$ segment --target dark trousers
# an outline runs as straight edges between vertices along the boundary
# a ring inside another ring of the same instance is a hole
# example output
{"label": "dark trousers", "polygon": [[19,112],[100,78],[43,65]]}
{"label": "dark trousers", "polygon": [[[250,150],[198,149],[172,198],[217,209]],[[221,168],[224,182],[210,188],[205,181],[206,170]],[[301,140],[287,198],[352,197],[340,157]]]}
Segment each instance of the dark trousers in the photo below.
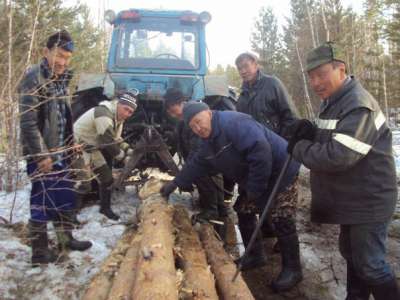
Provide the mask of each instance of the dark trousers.
{"label": "dark trousers", "polygon": [[32,185],[30,199],[30,204],[31,220],[36,221],[53,221],[58,219],[60,213],[73,210],[75,208],[76,202],[75,193],[73,189],[73,184],[72,175],[67,166],[53,165],[53,171],[47,174],[40,174],[37,168],[37,164],[32,161],[27,161],[27,173],[31,180]]}
{"label": "dark trousers", "polygon": [[394,275],[389,264],[385,260],[388,222],[379,222],[377,223],[347,225],[341,225],[340,230],[339,243],[340,253],[345,259],[348,265],[352,267],[357,276],[369,285],[378,285],[394,279]]}

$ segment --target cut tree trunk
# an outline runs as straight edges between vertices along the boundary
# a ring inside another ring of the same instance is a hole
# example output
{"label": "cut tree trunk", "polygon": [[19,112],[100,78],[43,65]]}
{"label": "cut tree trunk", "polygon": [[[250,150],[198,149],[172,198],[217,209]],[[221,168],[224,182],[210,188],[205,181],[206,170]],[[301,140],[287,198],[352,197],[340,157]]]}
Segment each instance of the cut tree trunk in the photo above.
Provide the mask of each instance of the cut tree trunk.
{"label": "cut tree trunk", "polygon": [[208,261],[210,264],[215,277],[218,291],[221,298],[225,300],[250,300],[254,299],[247,285],[240,274],[239,274],[234,283],[232,280],[237,268],[229,255],[225,251],[221,242],[216,238],[214,230],[210,224],[203,224],[200,229],[200,236],[203,246],[206,251]]}
{"label": "cut tree trunk", "polygon": [[83,300],[106,300],[108,297],[112,283],[112,280],[115,272],[118,268],[124,256],[130,245],[134,232],[130,231],[123,236],[119,241],[116,246],[111,253],[104,262],[99,272],[96,276],[91,282],[82,299]]}
{"label": "cut tree trunk", "polygon": [[142,239],[140,245],[138,261],[138,272],[136,277],[131,299],[139,300],[140,299],[163,300],[178,300],[178,295],[176,281],[176,274],[174,257],[173,253],[174,241],[172,222],[172,209],[158,193],[148,197],[143,201],[142,205],[140,230],[142,235]]}
{"label": "cut tree trunk", "polygon": [[178,231],[177,234],[177,247],[179,250],[178,261],[184,272],[184,278],[183,287],[181,291],[181,298],[186,299],[193,299],[200,300],[213,299],[218,300],[214,277],[207,262],[206,255],[203,248],[197,233],[193,228],[186,209],[182,206],[175,206],[174,217],[174,224]]}
{"label": "cut tree trunk", "polygon": [[130,299],[137,271],[137,262],[141,236],[138,233],[132,241],[130,246],[126,253],[126,255],[122,261],[119,270],[115,274],[113,282],[108,298],[108,300],[121,300]]}

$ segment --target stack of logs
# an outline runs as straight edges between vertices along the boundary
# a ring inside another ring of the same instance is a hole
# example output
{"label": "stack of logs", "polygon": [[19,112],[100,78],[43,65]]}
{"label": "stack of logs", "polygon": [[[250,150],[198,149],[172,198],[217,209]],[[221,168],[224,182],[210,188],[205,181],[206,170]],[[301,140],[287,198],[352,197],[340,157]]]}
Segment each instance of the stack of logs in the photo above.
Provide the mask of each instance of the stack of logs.
{"label": "stack of logs", "polygon": [[151,180],[141,189],[140,197],[143,201],[139,215],[140,222],[138,231],[126,233],[103,264],[100,271],[91,282],[82,299],[87,300],[126,300],[130,299],[139,300],[215,299],[236,300],[240,299],[247,300],[254,299],[241,275],[232,283],[236,267],[230,255],[226,253],[221,242],[217,237],[211,225],[201,225],[197,231],[193,228],[186,209],[181,206],[171,206],[158,194],[161,182]]}

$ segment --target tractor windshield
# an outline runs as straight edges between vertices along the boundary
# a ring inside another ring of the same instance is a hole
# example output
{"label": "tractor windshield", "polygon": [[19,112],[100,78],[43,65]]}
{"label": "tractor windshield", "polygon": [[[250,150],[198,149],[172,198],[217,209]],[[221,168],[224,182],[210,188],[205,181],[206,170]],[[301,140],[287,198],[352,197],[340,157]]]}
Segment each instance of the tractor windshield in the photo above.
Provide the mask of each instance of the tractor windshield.
{"label": "tractor windshield", "polygon": [[119,38],[116,56],[116,63],[118,67],[123,68],[163,69],[184,70],[193,70],[198,69],[199,65],[198,42],[198,27],[195,25],[190,25],[181,24],[180,19],[154,18],[142,18],[138,23],[122,23],[118,26]]}

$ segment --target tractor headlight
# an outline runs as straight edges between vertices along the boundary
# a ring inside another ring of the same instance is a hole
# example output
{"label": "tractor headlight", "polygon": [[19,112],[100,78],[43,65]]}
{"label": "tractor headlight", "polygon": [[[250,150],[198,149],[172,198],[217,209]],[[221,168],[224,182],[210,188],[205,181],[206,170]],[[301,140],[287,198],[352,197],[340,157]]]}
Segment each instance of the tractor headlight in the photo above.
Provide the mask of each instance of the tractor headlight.
{"label": "tractor headlight", "polygon": [[199,18],[200,22],[201,22],[205,24],[209,23],[211,20],[211,14],[209,13],[210,12],[204,11],[199,14]]}

